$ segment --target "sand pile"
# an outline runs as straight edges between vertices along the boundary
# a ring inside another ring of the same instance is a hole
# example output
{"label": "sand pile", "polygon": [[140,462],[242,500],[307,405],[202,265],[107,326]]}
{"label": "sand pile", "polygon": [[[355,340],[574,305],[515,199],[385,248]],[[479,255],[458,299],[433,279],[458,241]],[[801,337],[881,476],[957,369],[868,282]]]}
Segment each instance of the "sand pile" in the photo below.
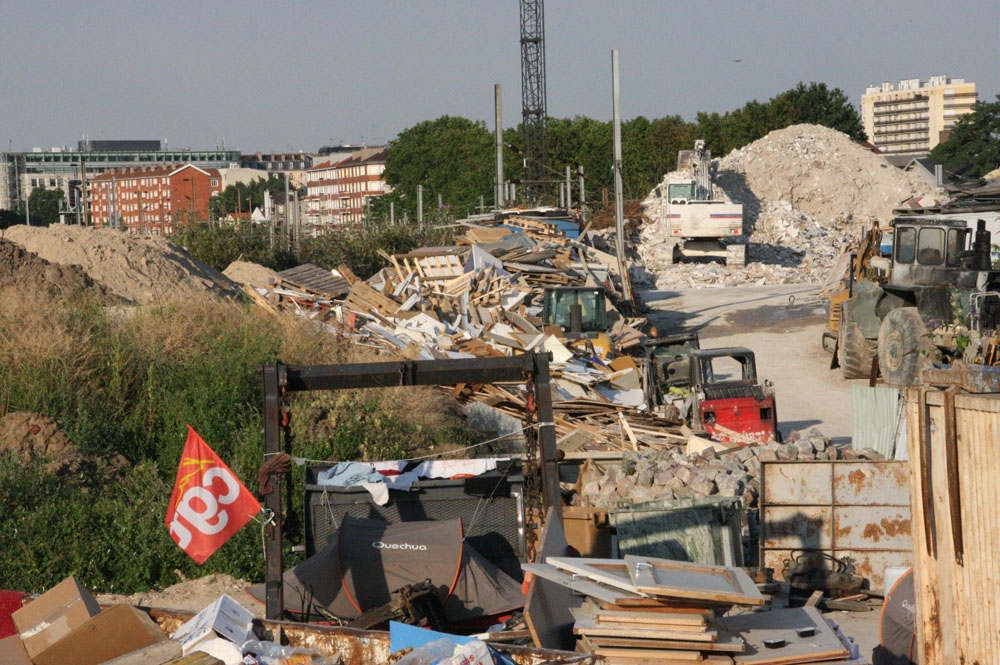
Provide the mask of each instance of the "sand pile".
{"label": "sand pile", "polygon": [[237,283],[251,286],[264,288],[270,286],[273,282],[276,272],[265,266],[251,262],[238,260],[230,264],[222,273],[227,277]]}
{"label": "sand pile", "polygon": [[103,469],[105,478],[114,479],[119,471],[128,465],[127,459],[119,455],[115,455],[104,462],[79,452],[75,445],[61,429],[54,419],[41,413],[27,412],[11,412],[0,418],[0,453],[8,451],[27,461],[33,459],[39,459],[46,462],[45,471],[60,476],[74,476],[85,471],[92,472],[99,468]]}
{"label": "sand pile", "polygon": [[136,238],[113,230],[57,225],[46,227],[30,227],[21,225],[8,228],[2,237],[19,245],[49,262],[80,267],[90,278],[121,298],[138,303],[150,303],[164,297],[182,294],[232,296],[239,291],[238,285],[218,271],[194,259],[182,249],[162,238]]}
{"label": "sand pile", "polygon": [[723,285],[820,282],[846,242],[875,220],[889,221],[893,209],[909,198],[936,194],[932,181],[922,174],[902,171],[834,129],[813,125],[795,125],[772,133],[712,163],[716,197],[743,204],[744,234],[749,243],[746,269],[700,264],[668,265],[662,258],[667,237],[660,213],[660,197],[667,189],[661,185],[654,189],[643,203],[652,222],[643,229],[639,249],[646,266],[646,282],[654,282],[659,289],[692,285]]}
{"label": "sand pile", "polygon": [[94,283],[82,269],[76,266],[53,264],[14,243],[6,240],[0,240],[0,287],[12,287],[38,289],[51,297],[62,296],[73,296],[83,293],[93,294],[105,301],[117,301],[118,299],[110,295],[104,287]]}

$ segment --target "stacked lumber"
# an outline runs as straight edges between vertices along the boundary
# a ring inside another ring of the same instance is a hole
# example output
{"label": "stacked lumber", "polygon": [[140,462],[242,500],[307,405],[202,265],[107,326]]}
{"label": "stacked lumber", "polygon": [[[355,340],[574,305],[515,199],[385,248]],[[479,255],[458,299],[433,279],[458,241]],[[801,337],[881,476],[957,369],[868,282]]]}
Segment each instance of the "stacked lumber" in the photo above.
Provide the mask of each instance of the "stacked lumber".
{"label": "stacked lumber", "polygon": [[[525,572],[586,597],[577,607],[571,607],[573,633],[576,637],[578,650],[603,657],[607,665],[668,665],[698,663],[737,665],[796,665],[808,663],[864,663],[846,660],[854,655],[848,641],[812,607],[738,614],[722,617],[736,606],[759,609],[768,602],[744,569],[628,555],[622,560],[546,556],[545,563],[523,564]],[[545,620],[544,608],[536,601],[526,608],[527,622],[539,636]]]}

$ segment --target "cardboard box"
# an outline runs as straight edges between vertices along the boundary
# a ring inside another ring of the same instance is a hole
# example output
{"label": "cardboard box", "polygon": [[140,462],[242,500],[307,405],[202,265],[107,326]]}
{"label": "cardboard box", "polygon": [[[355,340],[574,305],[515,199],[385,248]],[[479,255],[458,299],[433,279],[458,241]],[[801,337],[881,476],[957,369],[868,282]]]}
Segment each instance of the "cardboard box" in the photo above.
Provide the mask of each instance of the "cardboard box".
{"label": "cardboard box", "polygon": [[32,665],[28,655],[19,636],[15,635],[0,639],[0,662],[4,665]]}
{"label": "cardboard box", "polygon": [[228,595],[224,594],[179,628],[173,635],[173,639],[180,640],[185,654],[189,653],[204,640],[213,638],[217,635],[227,639],[240,647],[250,637],[253,615]]}
{"label": "cardboard box", "polygon": [[29,657],[33,659],[40,653],[100,612],[100,606],[90,593],[75,577],[70,576],[33,601],[14,612],[12,616]]}
{"label": "cardboard box", "polygon": [[146,613],[128,605],[117,605],[93,617],[51,646],[32,658],[34,665],[97,665],[167,639],[166,635]]}

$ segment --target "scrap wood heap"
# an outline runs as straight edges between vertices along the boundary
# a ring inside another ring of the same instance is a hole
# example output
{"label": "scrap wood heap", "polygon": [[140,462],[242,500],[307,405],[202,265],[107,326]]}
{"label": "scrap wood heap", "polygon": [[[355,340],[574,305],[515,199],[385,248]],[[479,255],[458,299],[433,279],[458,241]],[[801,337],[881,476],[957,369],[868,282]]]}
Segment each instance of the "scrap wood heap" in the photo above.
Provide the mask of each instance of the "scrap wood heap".
{"label": "scrap wood heap", "polygon": [[[649,663],[664,665],[695,662],[746,665],[796,665],[800,663],[864,663],[852,642],[812,607],[766,611],[762,606],[769,601],[743,569],[628,555],[624,560],[547,557],[544,564],[523,564],[523,568],[537,578],[572,590],[580,600],[579,606],[570,609],[578,650],[602,656],[609,665]],[[738,605],[763,611],[735,614],[729,611]]]}
{"label": "scrap wood heap", "polygon": [[[405,254],[392,255],[378,250],[388,266],[367,280],[358,279],[345,265],[330,273],[308,264],[277,274],[271,288],[247,288],[248,296],[271,312],[290,311],[312,319],[354,343],[413,360],[425,360],[509,356],[532,351],[550,351],[555,421],[560,450],[571,456],[608,448],[621,450],[660,449],[685,442],[678,422],[646,414],[643,367],[627,354],[648,337],[638,328],[642,320],[626,318],[608,301],[610,350],[597,339],[565,340],[559,327],[544,326],[541,318],[544,286],[603,286],[613,293],[620,278],[616,258],[565,236],[553,223],[530,218],[511,218],[501,226],[466,225],[455,246],[422,248]],[[528,397],[523,385],[458,384],[452,393],[460,403],[481,402],[518,419],[523,415]]]}

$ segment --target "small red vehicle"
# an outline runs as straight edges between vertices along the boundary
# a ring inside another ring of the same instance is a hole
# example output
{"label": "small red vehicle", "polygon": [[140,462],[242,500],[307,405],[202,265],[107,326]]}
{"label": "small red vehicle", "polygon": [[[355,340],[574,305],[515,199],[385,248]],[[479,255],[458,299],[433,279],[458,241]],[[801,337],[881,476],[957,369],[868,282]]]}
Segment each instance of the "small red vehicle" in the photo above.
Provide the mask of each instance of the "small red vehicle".
{"label": "small red vehicle", "polygon": [[768,380],[759,381],[756,372],[755,356],[751,350],[743,347],[691,350],[690,355],[690,388],[693,399],[691,413],[693,429],[702,429],[710,434],[714,440],[726,443],[764,443],[779,439],[773,384]]}

